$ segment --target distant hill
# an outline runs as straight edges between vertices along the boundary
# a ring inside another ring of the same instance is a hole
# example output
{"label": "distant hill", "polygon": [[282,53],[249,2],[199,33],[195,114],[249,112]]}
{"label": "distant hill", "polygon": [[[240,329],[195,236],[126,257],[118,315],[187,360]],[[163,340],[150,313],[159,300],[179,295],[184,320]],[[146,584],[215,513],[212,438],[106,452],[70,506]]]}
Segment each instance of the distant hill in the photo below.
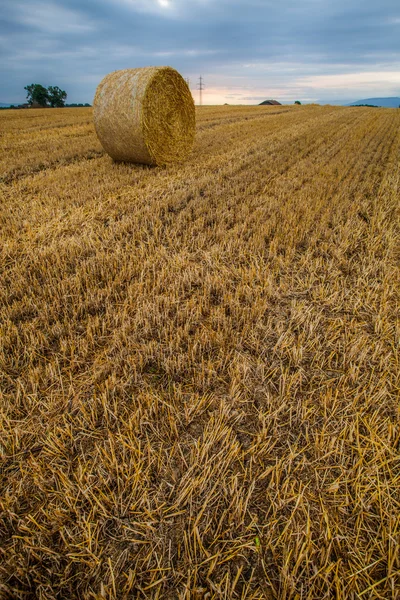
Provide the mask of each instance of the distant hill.
{"label": "distant hill", "polygon": [[400,97],[388,97],[384,98],[370,98],[357,101],[349,104],[348,106],[367,105],[372,105],[381,107],[394,108],[399,107],[400,103]]}

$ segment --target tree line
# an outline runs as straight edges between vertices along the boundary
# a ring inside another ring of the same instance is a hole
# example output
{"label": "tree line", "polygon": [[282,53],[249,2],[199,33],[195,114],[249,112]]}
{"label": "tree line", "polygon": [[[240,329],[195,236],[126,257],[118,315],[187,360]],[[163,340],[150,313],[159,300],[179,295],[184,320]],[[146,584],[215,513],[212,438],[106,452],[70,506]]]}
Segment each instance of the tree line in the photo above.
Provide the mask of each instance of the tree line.
{"label": "tree line", "polygon": [[67,92],[56,86],[48,86],[47,88],[40,84],[33,84],[33,83],[24,87],[27,92],[27,103],[25,104],[16,106],[12,104],[8,106],[0,106],[0,109],[33,107],[37,106],[40,107],[90,107],[90,103],[78,103],[66,104]]}

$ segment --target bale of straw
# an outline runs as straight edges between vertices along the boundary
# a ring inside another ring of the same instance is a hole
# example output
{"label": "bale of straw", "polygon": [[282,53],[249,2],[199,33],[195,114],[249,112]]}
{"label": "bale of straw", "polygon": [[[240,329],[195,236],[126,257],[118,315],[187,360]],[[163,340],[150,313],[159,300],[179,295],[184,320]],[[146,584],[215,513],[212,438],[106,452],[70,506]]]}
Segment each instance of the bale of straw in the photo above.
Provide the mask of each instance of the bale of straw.
{"label": "bale of straw", "polygon": [[97,89],[94,101],[94,124],[97,135],[104,149],[115,160],[154,165],[163,165],[185,159],[193,145],[195,130],[195,110],[193,98],[186,82],[177,71],[169,67],[147,67],[115,71],[109,74],[102,80]]}

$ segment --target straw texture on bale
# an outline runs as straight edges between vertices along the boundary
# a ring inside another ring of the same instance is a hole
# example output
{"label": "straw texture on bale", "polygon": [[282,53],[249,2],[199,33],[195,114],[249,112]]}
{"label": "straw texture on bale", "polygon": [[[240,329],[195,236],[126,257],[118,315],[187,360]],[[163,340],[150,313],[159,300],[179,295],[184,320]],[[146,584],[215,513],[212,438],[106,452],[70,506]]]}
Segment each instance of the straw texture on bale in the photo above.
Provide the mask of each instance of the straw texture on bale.
{"label": "straw texture on bale", "polygon": [[193,98],[187,84],[178,72],[170,67],[147,67],[143,68],[120,70],[109,74],[102,80],[97,89],[94,101],[94,123],[97,135],[104,149],[115,160],[154,165],[161,165],[183,160],[192,149],[195,131],[195,110]]}

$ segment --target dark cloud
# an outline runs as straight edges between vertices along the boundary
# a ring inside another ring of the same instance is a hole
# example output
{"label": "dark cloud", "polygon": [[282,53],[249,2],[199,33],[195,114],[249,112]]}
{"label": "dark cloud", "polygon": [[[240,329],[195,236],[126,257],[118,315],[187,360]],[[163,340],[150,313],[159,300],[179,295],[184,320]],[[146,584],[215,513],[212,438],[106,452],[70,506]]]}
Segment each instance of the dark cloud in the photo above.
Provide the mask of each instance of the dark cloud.
{"label": "dark cloud", "polygon": [[[0,101],[24,101],[24,85],[33,82],[58,85],[67,90],[69,102],[91,101],[97,84],[106,73],[116,69],[155,64],[170,64],[194,82],[201,72],[206,78],[208,98],[212,103],[234,97],[248,103],[252,98],[278,96],[284,100],[301,95],[306,100],[326,99],[349,100],[371,94],[377,73],[389,73],[386,86],[379,79],[380,95],[397,95],[400,90],[400,78],[395,75],[400,69],[400,6],[397,0],[336,0],[313,0],[276,2],[267,0],[68,0],[4,0],[0,23],[1,86]],[[367,80],[352,86],[350,80],[343,89],[336,75],[370,72],[371,86]]]}

